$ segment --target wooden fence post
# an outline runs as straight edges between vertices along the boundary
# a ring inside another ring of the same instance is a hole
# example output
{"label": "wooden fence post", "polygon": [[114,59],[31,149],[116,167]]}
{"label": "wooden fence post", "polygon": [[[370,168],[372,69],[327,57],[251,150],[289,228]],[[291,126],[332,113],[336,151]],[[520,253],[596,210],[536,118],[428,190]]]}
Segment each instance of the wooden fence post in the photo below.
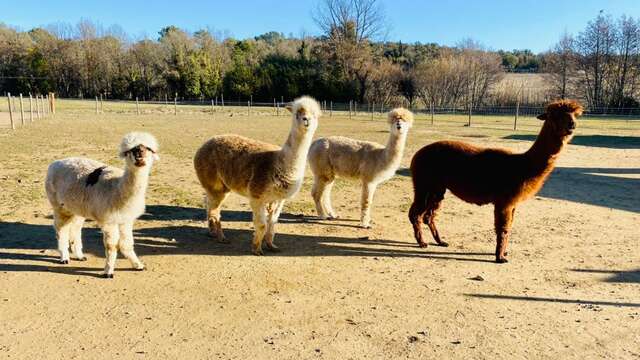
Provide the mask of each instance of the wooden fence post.
{"label": "wooden fence post", "polygon": [[468,127],[471,127],[472,108],[472,106],[471,102],[469,102],[468,107]]}
{"label": "wooden fence post", "polygon": [[225,95],[221,94],[221,105],[223,112],[224,110],[224,96]]}
{"label": "wooden fence post", "polygon": [[49,95],[47,94],[43,99],[44,102],[43,105],[46,109],[45,112],[47,116],[50,114],[49,101]]}
{"label": "wooden fence post", "polygon": [[12,130],[15,130],[15,126],[13,117],[13,113],[11,101],[11,94],[9,93],[8,92],[7,97],[9,109],[10,121]]}
{"label": "wooden fence post", "polygon": [[333,102],[331,100],[330,103],[329,116],[332,117],[333,106]]}
{"label": "wooden fence post", "polygon": [[31,93],[29,93],[29,104],[30,118],[30,122],[32,123],[34,122],[33,109],[33,98]]}
{"label": "wooden fence post", "polygon": [[136,107],[137,115],[140,115],[139,102],[138,97],[136,97]]}
{"label": "wooden fence post", "polygon": [[20,104],[21,122],[22,126],[26,125],[25,124],[24,118],[23,101],[23,96],[21,92],[19,95],[20,100]]}
{"label": "wooden fence post", "polygon": [[215,116],[215,112],[214,101],[215,100],[211,99],[211,108],[212,116]]}
{"label": "wooden fence post", "polygon": [[100,95],[100,113],[104,114],[103,101],[103,97],[101,93]]}
{"label": "wooden fence post", "polygon": [[95,113],[98,114],[99,114],[99,108],[98,97],[96,94],[95,99]]}
{"label": "wooden fence post", "polygon": [[39,95],[36,95],[35,100],[36,103],[37,119],[41,120],[41,115],[39,99]]}
{"label": "wooden fence post", "polygon": [[349,119],[351,119],[352,113],[352,100],[350,100],[349,103]]}
{"label": "wooden fence post", "polygon": [[177,93],[176,96],[174,98],[174,115],[178,116],[177,115]]}
{"label": "wooden fence post", "polygon": [[251,102],[249,101],[247,101],[247,106],[248,114],[250,117],[251,113]]}
{"label": "wooden fence post", "polygon": [[519,113],[519,106],[520,102],[518,97],[516,104],[516,109],[514,121],[514,131],[517,130],[517,124]]}
{"label": "wooden fence post", "polygon": [[434,105],[432,100],[430,103],[430,109],[431,121],[431,125],[434,125]]}
{"label": "wooden fence post", "polygon": [[375,103],[373,103],[369,110],[370,110],[371,118],[371,120],[374,120],[374,115]]}
{"label": "wooden fence post", "polygon": [[56,112],[55,99],[56,101],[55,94],[56,93],[50,92],[50,99],[49,97],[50,103],[50,107],[52,115],[55,115]]}

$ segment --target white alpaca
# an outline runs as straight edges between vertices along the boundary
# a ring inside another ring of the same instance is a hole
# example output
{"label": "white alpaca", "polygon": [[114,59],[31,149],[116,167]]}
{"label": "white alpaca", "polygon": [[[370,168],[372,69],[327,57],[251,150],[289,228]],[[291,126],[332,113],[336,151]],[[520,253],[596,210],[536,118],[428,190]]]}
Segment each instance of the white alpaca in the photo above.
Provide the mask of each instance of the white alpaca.
{"label": "white alpaca", "polygon": [[254,232],[252,250],[255,255],[262,255],[262,240],[270,251],[278,249],[273,243],[276,224],[285,200],[297,193],[303,181],[307,155],[321,113],[319,105],[315,100],[309,97],[302,97],[295,100],[287,109],[292,112],[292,125],[288,138],[282,147],[235,135],[223,135],[214,137],[201,146],[194,158],[194,166],[198,177],[207,195],[207,217],[210,234],[222,242],[225,240],[220,221],[221,205],[229,192],[233,191],[248,198],[253,212]]}
{"label": "white alpaca", "polygon": [[397,108],[388,113],[388,121],[390,128],[390,134],[386,148],[377,143],[356,140],[339,136],[321,138],[313,142],[308,155],[310,167],[314,177],[314,183],[312,189],[312,196],[315,202],[317,212],[319,217],[326,218],[338,218],[331,205],[330,195],[332,186],[336,176],[360,180],[362,184],[361,207],[361,227],[369,228],[371,223],[370,208],[377,185],[391,178],[399,167],[402,157],[408,132],[413,123],[413,115],[410,111],[403,108]]}
{"label": "white alpaca", "polygon": [[87,260],[82,251],[81,229],[86,218],[95,220],[102,229],[106,260],[103,276],[112,279],[118,249],[132,264],[135,269],[142,271],[145,267],[134,252],[133,223],[145,210],[145,195],[148,184],[149,173],[153,163],[157,158],[158,144],[155,138],[147,133],[132,132],[123,137],[120,147],[120,157],[125,160],[125,171],[93,160],[84,158],[70,158],[54,161],[49,165],[45,185],[48,198],[53,208],[56,234],[61,263],[66,264],[70,261],[69,248],[71,244],[74,257],[81,261]]}

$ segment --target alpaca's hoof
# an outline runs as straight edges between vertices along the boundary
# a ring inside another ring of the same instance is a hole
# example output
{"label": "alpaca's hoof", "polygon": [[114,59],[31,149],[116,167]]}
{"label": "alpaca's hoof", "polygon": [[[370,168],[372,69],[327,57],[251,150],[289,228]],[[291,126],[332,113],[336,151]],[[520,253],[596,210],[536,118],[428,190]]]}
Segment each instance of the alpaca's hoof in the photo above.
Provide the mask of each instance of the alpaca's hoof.
{"label": "alpaca's hoof", "polygon": [[135,269],[133,270],[138,271],[142,271],[146,270],[146,267],[143,265],[141,265],[133,268]]}
{"label": "alpaca's hoof", "polygon": [[425,248],[429,246],[428,245],[426,242],[418,242],[418,246],[421,248]]}
{"label": "alpaca's hoof", "polygon": [[436,244],[439,246],[443,247],[447,247],[450,245],[447,242],[441,241],[440,242]]}
{"label": "alpaca's hoof", "polygon": [[223,237],[216,237],[218,243],[227,244],[231,243],[230,242],[227,238]]}
{"label": "alpaca's hoof", "polygon": [[67,259],[63,260],[59,260],[59,263],[62,264],[69,264],[69,260]]}
{"label": "alpaca's hoof", "polygon": [[77,261],[87,261],[87,257],[86,256],[82,256],[82,257],[77,258]]}
{"label": "alpaca's hoof", "polygon": [[267,250],[271,251],[272,252],[279,252],[282,250],[279,247],[274,244],[269,245],[268,243],[267,245]]}
{"label": "alpaca's hoof", "polygon": [[328,216],[327,219],[331,220],[335,220],[340,218],[340,216],[335,214],[332,214]]}
{"label": "alpaca's hoof", "polygon": [[112,274],[102,274],[102,276],[100,277],[107,279],[113,279],[114,277],[114,275]]}
{"label": "alpaca's hoof", "polygon": [[261,248],[259,249],[253,249],[252,252],[254,255],[259,256],[263,256],[264,254],[263,250]]}
{"label": "alpaca's hoof", "polygon": [[503,257],[504,258],[498,258],[496,259],[496,263],[500,264],[504,263],[508,263],[508,260],[507,259]]}

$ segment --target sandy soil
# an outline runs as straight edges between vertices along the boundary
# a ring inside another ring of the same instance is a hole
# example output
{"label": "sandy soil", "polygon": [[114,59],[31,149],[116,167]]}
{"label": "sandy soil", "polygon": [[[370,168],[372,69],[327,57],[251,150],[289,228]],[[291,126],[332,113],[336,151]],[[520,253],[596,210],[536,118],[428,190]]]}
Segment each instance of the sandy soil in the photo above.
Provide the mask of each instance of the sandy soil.
{"label": "sandy soil", "polygon": [[[309,176],[297,197],[286,204],[276,240],[283,252],[260,257],[250,255],[251,217],[246,199],[233,195],[228,198],[222,218],[231,244],[219,244],[207,238],[201,193],[191,165],[192,154],[210,135],[232,132],[276,143],[284,142],[290,120],[284,117],[257,116],[250,121],[244,116],[106,116],[60,115],[0,137],[0,357],[14,359],[290,358],[295,359],[403,358],[526,359],[640,358],[640,252],[638,248],[640,217],[640,131],[636,128],[580,131],[541,193],[518,208],[509,251],[510,264],[493,264],[494,241],[492,208],[466,204],[447,194],[438,222],[441,233],[452,247],[420,249],[415,245],[406,213],[411,201],[411,184],[406,169],[379,188],[374,201],[372,230],[357,229],[359,186],[341,180],[334,188],[334,203],[344,221],[317,221],[305,216],[313,215]],[[161,144],[160,157],[150,180],[147,213],[136,224],[136,249],[149,271],[131,272],[125,259],[118,260],[115,280],[98,279],[104,261],[100,231],[89,222],[83,236],[89,261],[58,265],[50,210],[44,194],[43,180],[48,162],[66,156],[86,156],[117,165],[116,147],[122,134],[135,128],[154,132]],[[418,122],[410,135],[402,167],[407,167],[412,154],[423,145],[442,138],[462,139],[481,145],[499,146],[523,151],[536,133],[445,126],[434,127]],[[380,142],[387,140],[384,121],[323,119],[317,135],[342,134]]]}

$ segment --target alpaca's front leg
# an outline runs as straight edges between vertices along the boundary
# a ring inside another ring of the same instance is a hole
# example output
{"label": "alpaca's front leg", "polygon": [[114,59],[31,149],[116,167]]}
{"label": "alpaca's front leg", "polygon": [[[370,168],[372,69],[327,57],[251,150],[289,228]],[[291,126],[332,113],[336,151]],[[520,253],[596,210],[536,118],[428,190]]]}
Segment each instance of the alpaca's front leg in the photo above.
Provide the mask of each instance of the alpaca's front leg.
{"label": "alpaca's front leg", "polygon": [[104,278],[113,278],[113,274],[115,266],[117,255],[117,250],[119,238],[119,229],[117,224],[107,224],[102,227],[103,235],[103,242],[105,249],[105,255],[106,261],[104,270],[103,275]]}
{"label": "alpaca's front leg", "polygon": [[267,224],[267,212],[265,204],[257,200],[252,199],[250,202],[253,214],[254,232],[254,237],[252,245],[252,251],[254,255],[263,255],[262,246],[261,246],[266,232]]}
{"label": "alpaca's front leg", "polygon": [[371,228],[371,224],[370,209],[377,184],[373,183],[363,183],[363,187],[361,199],[361,226],[365,228]]}
{"label": "alpaca's front leg", "polygon": [[128,222],[119,225],[119,231],[120,237],[118,246],[122,255],[130,261],[133,268],[137,270],[144,270],[144,265],[139,259],[134,251],[133,223],[134,222]]}
{"label": "alpaca's front leg", "polygon": [[495,229],[497,237],[496,251],[495,254],[497,263],[505,263],[509,261],[506,258],[506,250],[512,225],[515,208],[510,206],[495,205],[494,214]]}
{"label": "alpaca's front leg", "polygon": [[267,228],[265,238],[265,242],[268,249],[274,251],[279,251],[279,249],[273,242],[275,234],[275,227],[277,223],[284,204],[284,200],[274,202],[267,205]]}

